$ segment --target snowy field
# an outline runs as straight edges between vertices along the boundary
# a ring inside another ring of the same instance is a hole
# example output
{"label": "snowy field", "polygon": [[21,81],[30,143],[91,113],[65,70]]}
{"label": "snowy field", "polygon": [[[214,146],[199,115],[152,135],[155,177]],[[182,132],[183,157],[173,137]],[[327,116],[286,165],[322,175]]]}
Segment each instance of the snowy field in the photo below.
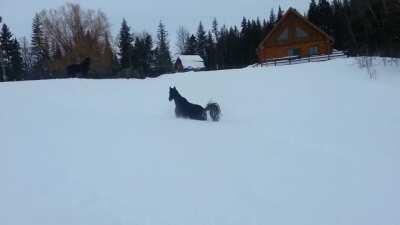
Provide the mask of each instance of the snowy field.
{"label": "snowy field", "polygon": [[[378,80],[371,81],[365,71],[360,70],[353,59],[341,59],[332,61],[289,66],[168,75],[157,79],[139,80],[80,80],[76,79],[10,83],[0,83],[0,225],[339,225],[400,225],[400,68],[377,66]],[[174,118],[174,105],[168,101],[168,87],[173,84],[190,101],[204,105],[211,99],[220,103],[223,113],[220,123],[183,120]]]}

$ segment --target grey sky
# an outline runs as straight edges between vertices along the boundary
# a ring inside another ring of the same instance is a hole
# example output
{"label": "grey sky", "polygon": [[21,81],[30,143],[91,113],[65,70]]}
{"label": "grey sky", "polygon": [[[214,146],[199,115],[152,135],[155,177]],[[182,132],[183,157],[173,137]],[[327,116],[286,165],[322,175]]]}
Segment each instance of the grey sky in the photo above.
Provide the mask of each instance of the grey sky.
{"label": "grey sky", "polygon": [[[206,0],[193,1],[185,0],[70,0],[69,2],[80,3],[83,8],[100,9],[106,13],[112,26],[112,31],[114,36],[117,34],[122,18],[126,18],[129,24],[134,32],[140,32],[144,30],[154,34],[159,21],[162,20],[166,25],[171,37],[171,46],[174,46],[174,36],[179,25],[183,25],[193,32],[201,20],[207,29],[215,16],[220,24],[234,25],[235,24],[239,25],[243,16],[250,18],[262,17],[263,18],[267,16],[271,8],[276,8],[280,5],[284,8],[291,6],[296,8],[302,13],[308,6],[310,0]],[[68,1],[62,0],[0,0],[0,14],[3,18],[4,22],[8,24],[12,31],[17,37],[30,36],[32,19],[34,13],[47,8],[56,8],[66,3]]]}

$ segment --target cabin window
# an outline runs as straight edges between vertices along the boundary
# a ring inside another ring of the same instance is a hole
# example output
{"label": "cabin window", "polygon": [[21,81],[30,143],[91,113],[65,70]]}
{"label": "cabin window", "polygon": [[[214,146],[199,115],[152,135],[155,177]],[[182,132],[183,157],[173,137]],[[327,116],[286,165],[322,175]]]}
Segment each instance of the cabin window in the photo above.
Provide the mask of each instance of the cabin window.
{"label": "cabin window", "polygon": [[290,50],[289,48],[288,55],[291,56],[299,56],[300,54],[300,49],[298,48],[291,48]]}
{"label": "cabin window", "polygon": [[304,38],[308,37],[308,35],[302,28],[298,27],[297,26],[295,30],[296,34],[296,37],[299,38]]}
{"label": "cabin window", "polygon": [[309,50],[309,55],[311,56],[320,54],[319,53],[319,51],[317,46],[313,47],[312,46]]}
{"label": "cabin window", "polygon": [[280,35],[278,38],[278,41],[287,41],[289,37],[289,30],[286,28]]}

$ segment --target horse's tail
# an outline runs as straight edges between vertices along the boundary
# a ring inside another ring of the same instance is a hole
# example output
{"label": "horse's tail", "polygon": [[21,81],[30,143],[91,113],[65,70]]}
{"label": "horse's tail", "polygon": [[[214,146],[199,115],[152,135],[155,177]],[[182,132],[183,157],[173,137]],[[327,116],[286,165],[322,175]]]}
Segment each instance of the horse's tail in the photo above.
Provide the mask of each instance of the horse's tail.
{"label": "horse's tail", "polygon": [[211,103],[208,103],[205,109],[205,111],[209,111],[210,113],[210,115],[213,121],[216,122],[220,120],[221,112],[221,110],[219,104],[214,102],[209,102]]}

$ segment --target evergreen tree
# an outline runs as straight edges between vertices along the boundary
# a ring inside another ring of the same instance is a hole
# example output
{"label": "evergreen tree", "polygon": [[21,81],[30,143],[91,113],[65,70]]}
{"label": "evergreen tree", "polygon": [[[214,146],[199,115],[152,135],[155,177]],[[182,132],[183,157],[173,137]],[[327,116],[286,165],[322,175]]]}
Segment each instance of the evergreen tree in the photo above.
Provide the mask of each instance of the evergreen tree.
{"label": "evergreen tree", "polygon": [[119,48],[120,64],[122,68],[123,69],[127,69],[131,67],[132,65],[131,58],[133,57],[131,56],[132,50],[132,43],[133,39],[131,34],[130,32],[130,28],[127,24],[126,20],[124,19],[123,19],[120,30],[119,35],[119,42],[118,46]]}
{"label": "evergreen tree", "polygon": [[20,45],[18,41],[13,36],[10,30],[6,24],[3,24],[0,34],[0,42],[3,53],[2,56],[2,61],[5,65],[5,70],[6,74],[2,77],[1,81],[13,81],[22,79],[23,72],[23,68],[24,68]]}
{"label": "evergreen tree", "polygon": [[23,70],[24,68],[20,45],[16,38],[14,38],[11,43],[12,43],[12,47],[10,53],[10,73],[8,77],[9,80],[17,81],[18,80],[23,80]]}
{"label": "evergreen tree", "polygon": [[319,18],[320,20],[318,13],[318,7],[315,1],[316,0],[311,0],[307,14],[308,20],[314,24],[318,25],[319,23]]}
{"label": "evergreen tree", "polygon": [[202,57],[204,59],[206,56],[206,50],[207,40],[206,33],[203,26],[201,22],[200,21],[197,31],[197,49],[196,53]]}
{"label": "evergreen tree", "polygon": [[270,12],[269,19],[269,21],[268,22],[273,25],[274,24],[276,23],[277,19],[274,12],[274,11],[273,7]]}
{"label": "evergreen tree", "polygon": [[248,61],[249,61],[250,56],[249,55],[249,51],[251,39],[251,23],[252,22],[248,21],[244,16],[241,23],[241,27],[240,40],[241,44],[240,46],[242,54],[241,53],[240,59],[239,59],[241,63],[239,64],[244,64]]}
{"label": "evergreen tree", "polygon": [[2,81],[8,81],[10,76],[11,71],[12,72],[10,67],[11,59],[11,53],[13,50],[12,34],[7,25],[3,23],[0,34],[0,42],[2,53],[2,57],[1,61],[3,62],[5,69],[5,74],[2,74]]}
{"label": "evergreen tree", "polygon": [[152,61],[152,40],[151,35],[147,34],[148,33],[143,33],[140,37],[136,37],[135,39],[135,43],[133,53],[134,57],[135,56],[133,60],[133,66],[138,78],[144,78],[149,75],[150,75],[151,71]]}
{"label": "evergreen tree", "polygon": [[160,75],[166,73],[172,72],[173,68],[171,58],[169,47],[168,35],[165,26],[162,22],[160,22],[158,27],[157,36],[157,46],[155,54],[155,66],[158,74]]}
{"label": "evergreen tree", "polygon": [[279,22],[283,16],[284,12],[281,8],[281,7],[280,5],[278,9],[277,20],[275,21]]}
{"label": "evergreen tree", "polygon": [[320,28],[326,32],[326,33],[331,34],[332,32],[333,20],[334,20],[331,6],[328,0],[319,0],[318,7],[317,6],[318,12],[318,13],[320,24]]}
{"label": "evergreen tree", "polygon": [[212,24],[212,33],[214,36],[215,40],[217,40],[219,36],[218,23],[216,18],[214,18]]}
{"label": "evergreen tree", "polygon": [[47,77],[49,71],[48,67],[50,55],[49,50],[49,45],[47,40],[48,39],[44,37],[42,27],[42,22],[38,13],[34,17],[32,25],[31,51],[32,52],[33,62],[32,71],[35,75],[32,79],[38,79],[42,78]]}
{"label": "evergreen tree", "polygon": [[143,58],[144,60],[143,69],[145,74],[149,74],[152,73],[152,68],[154,64],[154,53],[152,49],[153,49],[153,40],[151,35],[147,33],[145,33],[144,36],[144,48],[143,52],[144,52]]}
{"label": "evergreen tree", "polygon": [[184,54],[187,55],[195,55],[197,51],[197,46],[198,46],[196,38],[194,35],[191,35],[187,41],[186,40],[186,44]]}
{"label": "evergreen tree", "polygon": [[206,45],[206,55],[204,59],[205,65],[208,70],[215,70],[216,68],[216,52],[214,40],[211,32],[208,32],[207,40]]}

